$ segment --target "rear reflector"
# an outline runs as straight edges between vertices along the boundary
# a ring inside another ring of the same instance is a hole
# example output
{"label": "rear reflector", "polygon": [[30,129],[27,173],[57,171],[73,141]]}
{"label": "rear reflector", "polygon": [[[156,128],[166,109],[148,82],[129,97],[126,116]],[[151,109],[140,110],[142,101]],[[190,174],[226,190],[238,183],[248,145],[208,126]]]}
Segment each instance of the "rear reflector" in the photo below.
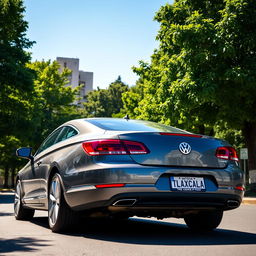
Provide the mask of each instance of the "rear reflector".
{"label": "rear reflector", "polygon": [[126,185],[122,183],[117,183],[119,184],[105,184],[95,185],[96,188],[104,188],[119,187],[123,187]]}
{"label": "rear reflector", "polygon": [[82,144],[83,148],[88,155],[118,155],[139,154],[145,154],[149,153],[149,151],[146,146],[142,143],[141,142],[129,141],[114,139],[108,139],[104,140],[99,140],[87,141]]}
{"label": "rear reflector", "polygon": [[238,155],[236,151],[233,147],[227,146],[223,147],[218,147],[216,151],[216,157],[222,159],[228,160],[239,161]]}
{"label": "rear reflector", "polygon": [[176,136],[191,137],[201,138],[203,136],[194,134],[179,133],[169,133],[161,132],[160,135],[163,135]]}

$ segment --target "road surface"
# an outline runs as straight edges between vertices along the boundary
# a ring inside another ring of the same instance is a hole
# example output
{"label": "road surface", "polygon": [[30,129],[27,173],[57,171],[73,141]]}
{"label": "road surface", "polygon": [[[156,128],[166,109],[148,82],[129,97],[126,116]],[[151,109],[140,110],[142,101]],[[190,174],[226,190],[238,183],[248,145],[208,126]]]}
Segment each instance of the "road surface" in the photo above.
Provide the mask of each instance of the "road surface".
{"label": "road surface", "polygon": [[128,255],[137,256],[149,255],[198,256],[256,256],[256,205],[243,205],[238,209],[231,211],[225,212],[224,217],[219,229],[211,233],[196,233],[189,230],[184,223],[182,219],[177,219],[173,218],[162,220],[139,218],[131,218],[127,221],[120,222],[106,221],[94,221],[90,223],[81,223],[80,227],[74,229],[72,232],[61,234],[52,233],[48,228],[46,212],[36,211],[35,218],[31,221],[16,221],[13,215],[13,195],[9,193],[0,193],[0,255],[24,255],[61,256],[70,255],[74,256],[78,255],[89,256],[99,255],[124,256]]}

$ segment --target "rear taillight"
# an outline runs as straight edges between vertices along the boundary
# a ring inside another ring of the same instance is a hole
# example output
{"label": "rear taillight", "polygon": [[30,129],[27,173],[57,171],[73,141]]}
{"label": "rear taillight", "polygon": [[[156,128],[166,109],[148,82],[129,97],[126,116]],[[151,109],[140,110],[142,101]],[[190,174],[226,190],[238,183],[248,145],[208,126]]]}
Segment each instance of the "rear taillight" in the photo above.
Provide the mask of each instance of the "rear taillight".
{"label": "rear taillight", "polygon": [[141,142],[129,141],[122,141],[122,144],[123,142],[126,148],[128,153],[131,154],[145,154],[149,153],[149,151],[146,146],[142,143]]}
{"label": "rear taillight", "polygon": [[126,154],[126,150],[123,144],[119,142],[121,141],[119,140],[96,140],[94,141],[89,141],[85,142],[82,144],[85,151],[90,155],[112,155],[119,154],[121,155]]}
{"label": "rear taillight", "polygon": [[216,151],[216,157],[222,159],[228,160],[239,161],[238,155],[236,151],[233,147],[227,146],[223,147],[218,147]]}
{"label": "rear taillight", "polygon": [[87,141],[82,144],[83,148],[87,154],[92,155],[118,155],[137,154],[145,154],[149,153],[149,151],[146,146],[142,143],[141,142],[129,141],[113,139],[107,139],[105,140],[99,140]]}
{"label": "rear taillight", "polygon": [[201,138],[203,136],[201,135],[193,134],[179,133],[172,133],[160,132],[160,135],[176,136],[191,137]]}
{"label": "rear taillight", "polygon": [[243,186],[236,186],[235,189],[241,191],[245,191],[245,187]]}

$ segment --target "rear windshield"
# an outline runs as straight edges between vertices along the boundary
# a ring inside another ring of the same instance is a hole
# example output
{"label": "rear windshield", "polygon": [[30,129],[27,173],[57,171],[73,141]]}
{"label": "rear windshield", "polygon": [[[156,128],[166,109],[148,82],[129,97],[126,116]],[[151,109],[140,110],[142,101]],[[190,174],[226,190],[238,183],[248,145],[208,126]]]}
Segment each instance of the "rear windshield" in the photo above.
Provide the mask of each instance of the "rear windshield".
{"label": "rear windshield", "polygon": [[105,130],[122,131],[139,131],[158,132],[162,132],[181,133],[189,133],[185,131],[180,129],[165,125],[153,122],[147,121],[136,120],[116,119],[109,119],[105,118],[107,119],[87,119],[86,121],[100,128]]}

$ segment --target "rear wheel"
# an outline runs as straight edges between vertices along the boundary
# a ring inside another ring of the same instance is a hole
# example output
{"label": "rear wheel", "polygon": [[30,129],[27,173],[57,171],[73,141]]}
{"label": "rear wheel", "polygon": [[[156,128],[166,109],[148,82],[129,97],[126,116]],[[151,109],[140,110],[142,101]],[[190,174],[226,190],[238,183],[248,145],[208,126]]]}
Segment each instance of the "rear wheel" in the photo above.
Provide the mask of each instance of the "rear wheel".
{"label": "rear wheel", "polygon": [[33,209],[24,208],[24,206],[22,202],[22,191],[21,184],[20,180],[18,180],[16,186],[15,192],[14,207],[14,214],[16,219],[19,220],[29,220],[33,218],[35,210]]}
{"label": "rear wheel", "polygon": [[66,203],[63,193],[63,190],[60,182],[61,178],[59,174],[57,172],[53,177],[51,181],[50,186],[48,197],[48,219],[49,225],[52,231],[54,232],[58,232],[66,230],[71,227],[74,223],[75,218],[74,217],[75,214]]}
{"label": "rear wheel", "polygon": [[197,214],[189,215],[184,218],[185,222],[190,229],[197,231],[210,231],[216,228],[217,228],[221,221],[223,216],[223,211],[214,211],[210,212],[205,212]]}

